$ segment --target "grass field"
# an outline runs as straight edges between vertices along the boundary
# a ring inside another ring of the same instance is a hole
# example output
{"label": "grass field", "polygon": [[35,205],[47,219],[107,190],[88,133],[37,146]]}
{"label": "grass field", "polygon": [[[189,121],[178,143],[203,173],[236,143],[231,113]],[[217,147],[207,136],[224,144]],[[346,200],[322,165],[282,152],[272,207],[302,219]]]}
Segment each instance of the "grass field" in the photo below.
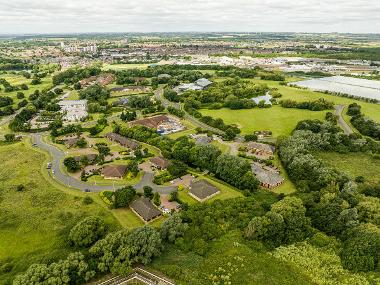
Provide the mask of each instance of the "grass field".
{"label": "grass field", "polygon": [[239,110],[222,109],[216,110],[201,109],[201,114],[223,119],[226,124],[236,124],[241,128],[242,134],[249,134],[256,130],[270,130],[273,132],[273,136],[276,137],[283,135],[290,135],[292,131],[300,120],[309,119],[318,119],[322,120],[324,118],[326,111],[321,111],[315,112],[307,110],[293,109],[289,109],[283,108],[277,105],[270,108],[259,108]]}
{"label": "grass field", "polygon": [[[91,215],[99,216],[106,221],[110,228],[118,228],[119,224],[110,211],[96,202],[89,205],[83,205],[82,201],[84,194],[79,192],[73,192],[49,181],[43,173],[42,168],[47,160],[44,153],[33,150],[27,142],[25,141],[16,144],[0,146],[0,155],[2,163],[0,170],[1,191],[0,196],[0,213],[1,218],[0,225],[0,263],[10,263],[13,267],[12,271],[5,273],[0,273],[0,284],[9,284],[14,275],[26,269],[30,264],[38,262],[47,262],[64,257],[73,250],[67,243],[67,234],[71,227],[84,217]],[[22,191],[16,191],[16,187],[21,184],[26,188]]]}
{"label": "grass field", "polygon": [[372,182],[376,182],[380,181],[380,160],[372,157],[371,155],[362,153],[353,153],[341,154],[333,152],[322,152],[315,154],[320,158],[329,165],[347,174],[352,178],[359,176],[365,177],[366,181]]}
{"label": "grass field", "polygon": [[[263,246],[258,242],[248,242],[243,239],[240,232],[231,232],[216,241],[210,242],[210,250],[204,257],[191,253],[187,253],[171,247],[166,249],[162,256],[155,260],[150,266],[151,267],[162,272],[175,280],[179,284],[185,285],[222,284],[237,284],[272,285],[279,284],[283,285],[304,284],[314,284],[303,274],[297,269],[271,256]],[[232,283],[225,283],[221,282],[221,275],[230,275],[228,280]],[[217,282],[213,283],[210,279],[211,275],[215,276]]]}
{"label": "grass field", "polygon": [[336,104],[348,105],[355,102],[362,106],[362,112],[376,121],[380,123],[380,104],[367,103],[367,102],[336,96],[313,91],[312,90],[302,89],[287,86],[283,86],[278,83],[280,82],[272,81],[268,81],[255,79],[251,82],[258,83],[266,83],[269,87],[273,87],[277,88],[279,92],[284,96],[278,99],[280,100],[285,99],[291,99],[297,101],[311,101],[316,100],[320,98],[324,98],[327,100],[332,101]]}
{"label": "grass field", "polygon": [[120,71],[118,70],[136,69],[143,69],[147,68],[150,64],[105,64],[102,69],[105,70],[115,70]]}
{"label": "grass field", "polygon": [[48,76],[46,78],[42,78],[41,83],[42,84],[34,85],[30,85],[31,79],[27,79],[20,75],[10,74],[6,74],[4,75],[0,75],[0,78],[6,79],[10,84],[15,86],[23,84],[27,84],[29,88],[28,90],[24,90],[9,92],[4,92],[3,87],[1,84],[0,96],[8,96],[12,98],[14,102],[13,106],[16,107],[18,102],[22,101],[24,99],[17,99],[17,92],[23,92],[25,95],[26,100],[30,94],[34,93],[35,90],[39,90],[41,91],[45,89],[50,89],[52,86],[52,78]]}

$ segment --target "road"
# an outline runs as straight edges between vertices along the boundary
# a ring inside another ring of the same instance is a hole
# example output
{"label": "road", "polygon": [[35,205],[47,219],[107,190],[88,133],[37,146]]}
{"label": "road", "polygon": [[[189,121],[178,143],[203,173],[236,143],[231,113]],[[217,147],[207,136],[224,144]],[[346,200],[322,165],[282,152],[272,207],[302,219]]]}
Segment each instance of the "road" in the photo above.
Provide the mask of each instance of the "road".
{"label": "road", "polygon": [[338,123],[342,129],[343,129],[344,133],[348,135],[353,133],[353,131],[351,128],[344,119],[342,115],[342,113],[345,107],[344,105],[336,105],[335,108],[335,113],[337,117],[338,115]]}
{"label": "road", "polygon": [[[98,192],[106,190],[114,190],[121,187],[120,185],[113,187],[112,185],[108,186],[104,186],[94,185],[78,180],[72,177],[63,171],[60,167],[61,162],[65,156],[65,152],[52,145],[47,143],[42,140],[43,133],[32,133],[31,135],[33,143],[35,143],[37,147],[47,152],[51,155],[52,159],[52,166],[50,174],[52,178],[56,180],[60,183],[72,188],[82,190],[88,189],[92,192]],[[140,182],[132,186],[141,191],[144,186],[151,186],[154,192],[158,192],[161,194],[168,194],[172,192],[177,190],[177,188],[173,186],[159,186],[153,183],[153,178],[154,174],[152,173],[145,172]]]}
{"label": "road", "polygon": [[171,106],[179,110],[185,111],[185,115],[184,118],[189,121],[194,125],[203,129],[211,131],[220,135],[224,135],[226,133],[221,130],[210,126],[198,120],[189,114],[184,110],[182,108],[180,103],[171,102],[163,97],[163,88],[161,87],[155,91],[155,95],[156,99],[160,100],[165,108],[169,106]]}

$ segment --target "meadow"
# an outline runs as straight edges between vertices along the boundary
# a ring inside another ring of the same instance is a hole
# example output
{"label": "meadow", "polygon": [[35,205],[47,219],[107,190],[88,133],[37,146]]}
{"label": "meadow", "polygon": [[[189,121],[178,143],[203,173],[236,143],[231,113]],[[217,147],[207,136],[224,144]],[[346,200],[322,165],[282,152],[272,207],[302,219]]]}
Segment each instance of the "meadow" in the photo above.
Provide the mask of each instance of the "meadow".
{"label": "meadow", "polygon": [[[82,218],[91,215],[99,216],[105,221],[109,228],[114,230],[120,227],[118,221],[106,207],[97,202],[87,205],[83,203],[83,193],[65,189],[56,183],[52,183],[46,177],[46,170],[43,169],[47,162],[46,155],[31,148],[28,142],[24,141],[14,144],[0,146],[0,155],[2,163],[0,174],[1,191],[0,196],[0,212],[2,218],[0,224],[0,261],[2,265],[7,264],[11,270],[6,272],[0,272],[0,284],[11,284],[10,280],[18,273],[24,271],[30,264],[38,262],[49,262],[65,256],[74,249],[69,246],[67,240],[68,231]],[[18,191],[18,185],[23,185],[24,188]]]}
{"label": "meadow", "polygon": [[362,176],[369,182],[380,182],[380,160],[373,157],[372,155],[363,153],[351,153],[343,154],[332,152],[320,152],[316,154],[316,155],[329,165],[347,174],[350,178],[354,179],[358,176]]}

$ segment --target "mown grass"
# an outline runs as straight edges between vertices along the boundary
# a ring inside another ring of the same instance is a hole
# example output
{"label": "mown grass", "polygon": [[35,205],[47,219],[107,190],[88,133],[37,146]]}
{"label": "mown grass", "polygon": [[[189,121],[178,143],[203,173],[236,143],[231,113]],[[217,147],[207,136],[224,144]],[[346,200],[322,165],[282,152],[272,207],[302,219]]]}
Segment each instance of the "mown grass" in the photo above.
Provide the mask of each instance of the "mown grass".
{"label": "mown grass", "polygon": [[160,271],[176,281],[179,285],[228,284],[226,283],[212,283],[212,276],[217,276],[213,279],[221,282],[221,275],[229,275],[230,284],[274,285],[279,284],[285,285],[289,284],[314,284],[300,270],[274,258],[268,252],[259,242],[248,242],[243,239],[239,231],[231,232],[217,240],[209,243],[210,249],[205,256],[200,256],[193,253],[187,253],[172,247],[167,248],[161,256],[152,262],[150,267]]}
{"label": "mown grass", "polygon": [[323,120],[326,112],[324,111],[317,111],[317,112],[306,110],[281,108],[283,107],[276,105],[270,108],[259,108],[239,110],[222,109],[214,110],[202,109],[201,112],[204,115],[222,119],[227,124],[236,124],[241,128],[242,134],[248,134],[252,133],[256,130],[271,130],[274,137],[285,135],[290,135],[292,131],[299,121],[306,119],[316,119]]}
{"label": "mown grass", "polygon": [[105,64],[102,69],[105,70],[119,70],[136,69],[143,69],[147,68],[150,64]]}
{"label": "mown grass", "polygon": [[[23,141],[15,144],[0,146],[0,155],[2,163],[0,170],[0,181],[1,185],[0,198],[0,259],[1,263],[10,263],[13,267],[10,272],[0,272],[0,284],[9,284],[15,275],[27,269],[30,264],[40,262],[49,262],[64,257],[73,250],[67,243],[67,235],[72,226],[86,216],[93,215],[101,217],[112,230],[120,227],[118,222],[108,209],[96,202],[89,205],[83,205],[83,193],[69,190],[60,191],[62,187],[50,182],[42,171],[47,160],[44,153],[33,150],[27,142]],[[16,187],[21,184],[26,188],[22,191],[16,191]]]}
{"label": "mown grass", "polygon": [[380,181],[380,159],[375,159],[372,155],[363,153],[351,153],[343,154],[332,152],[320,152],[316,154],[316,155],[329,165],[349,175],[353,179],[358,176],[363,176],[369,182],[376,182]]}

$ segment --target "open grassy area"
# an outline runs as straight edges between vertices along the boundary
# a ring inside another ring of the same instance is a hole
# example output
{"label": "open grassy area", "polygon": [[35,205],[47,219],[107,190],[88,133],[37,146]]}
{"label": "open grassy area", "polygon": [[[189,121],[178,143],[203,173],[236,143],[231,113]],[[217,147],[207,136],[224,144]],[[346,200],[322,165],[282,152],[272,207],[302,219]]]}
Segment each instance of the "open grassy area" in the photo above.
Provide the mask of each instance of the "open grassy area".
{"label": "open grassy area", "polygon": [[[272,285],[279,284],[284,285],[289,284],[315,284],[299,270],[271,256],[265,248],[258,242],[248,242],[243,239],[240,232],[231,232],[216,241],[210,243],[210,249],[206,256],[200,256],[193,253],[187,253],[171,247],[166,249],[162,256],[157,259],[149,266],[162,272],[175,280],[179,284],[200,285],[207,284],[237,284]],[[228,275],[230,283],[225,283],[221,282],[221,275]],[[211,275],[216,276],[214,280],[219,282],[213,283],[211,279]]]}
{"label": "open grassy area", "polygon": [[223,119],[226,124],[236,124],[241,128],[242,134],[249,134],[256,130],[270,130],[273,132],[273,136],[276,137],[283,135],[290,135],[292,131],[299,121],[306,119],[323,119],[325,115],[326,111],[320,111],[316,112],[307,110],[291,109],[283,108],[277,105],[270,108],[259,108],[239,110],[222,109],[216,110],[201,109],[201,114]]}
{"label": "open grassy area", "polygon": [[[16,274],[25,270],[30,264],[38,262],[47,262],[64,257],[73,249],[67,243],[67,235],[72,226],[85,216],[93,215],[101,217],[113,229],[118,228],[119,224],[111,212],[102,205],[95,202],[89,205],[84,205],[82,201],[85,194],[70,190],[50,181],[46,177],[46,173],[43,169],[47,160],[44,153],[32,149],[28,142],[24,141],[16,144],[0,146],[0,155],[2,162],[0,173],[1,188],[0,197],[0,262],[12,264],[13,268],[9,273],[0,273],[0,284],[8,284]],[[26,188],[22,191],[16,191],[16,187],[21,184]]]}
{"label": "open grassy area", "polygon": [[[287,86],[283,86],[278,83],[280,82],[255,79],[251,82],[258,83],[264,83],[271,87],[277,88],[279,92],[284,96],[278,99],[280,100],[285,99],[291,99],[297,101],[311,101],[316,100],[320,98],[324,98],[327,100],[332,101],[336,104],[348,105],[354,102],[359,103],[362,107],[362,112],[376,121],[380,123],[380,104],[368,103],[363,101],[331,95],[306,89],[301,89]],[[287,77],[288,82],[289,81]]]}
{"label": "open grassy area", "polygon": [[332,152],[320,152],[316,154],[316,155],[329,165],[349,175],[353,179],[358,176],[363,176],[367,181],[372,182],[376,182],[380,181],[380,160],[372,157],[371,155],[363,153],[351,153],[343,154]]}
{"label": "open grassy area", "polygon": [[115,70],[120,71],[118,70],[136,69],[143,69],[147,68],[150,64],[104,64],[102,69],[105,70]]}
{"label": "open grassy area", "polygon": [[22,90],[10,92],[6,92],[3,90],[3,86],[1,84],[0,96],[8,96],[12,98],[14,102],[13,106],[16,107],[18,102],[22,101],[24,99],[17,99],[17,92],[23,92],[25,95],[26,100],[30,94],[34,93],[35,90],[39,90],[41,91],[47,89],[49,89],[53,87],[52,82],[52,78],[48,76],[44,78],[41,79],[41,84],[35,85],[31,85],[30,83],[32,79],[27,79],[20,75],[10,74],[3,74],[5,75],[0,75],[0,78],[2,78],[8,81],[11,85],[16,86],[23,84],[27,84],[29,89],[27,90]]}

